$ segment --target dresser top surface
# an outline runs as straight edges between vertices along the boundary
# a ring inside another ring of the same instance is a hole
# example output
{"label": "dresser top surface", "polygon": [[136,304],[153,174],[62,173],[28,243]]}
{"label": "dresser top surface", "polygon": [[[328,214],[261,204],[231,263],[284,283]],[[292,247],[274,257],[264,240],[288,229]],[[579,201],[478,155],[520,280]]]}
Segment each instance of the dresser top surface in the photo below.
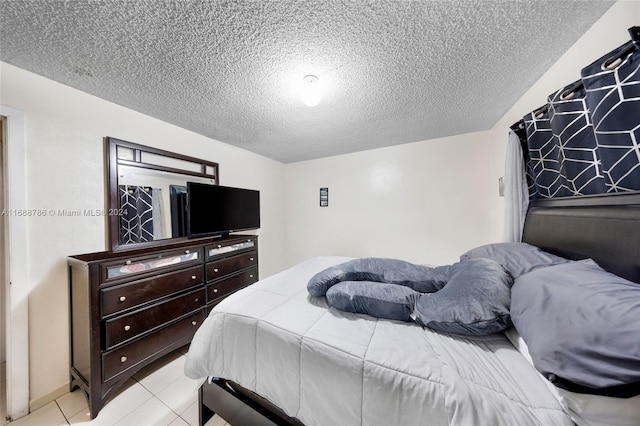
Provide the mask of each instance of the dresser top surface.
{"label": "dresser top surface", "polygon": [[69,259],[73,259],[84,262],[100,262],[122,258],[128,258],[165,251],[169,251],[182,248],[196,246],[201,246],[211,244],[230,244],[249,239],[256,239],[259,235],[237,234],[221,237],[210,237],[189,239],[185,238],[150,246],[140,249],[109,251],[98,252],[69,256]]}

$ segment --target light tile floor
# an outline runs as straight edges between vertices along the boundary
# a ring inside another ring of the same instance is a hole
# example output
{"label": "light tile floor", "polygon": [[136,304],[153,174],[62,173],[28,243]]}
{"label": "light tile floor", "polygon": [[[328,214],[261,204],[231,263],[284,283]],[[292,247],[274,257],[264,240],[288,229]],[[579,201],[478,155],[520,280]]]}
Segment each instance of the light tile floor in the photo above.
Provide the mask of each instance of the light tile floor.
{"label": "light tile floor", "polygon": [[[86,396],[80,389],[68,393],[24,417],[8,423],[7,426],[51,426],[68,425],[125,426],[198,426],[198,418],[197,391],[201,382],[185,377],[183,371],[186,352],[186,347],[166,356],[135,374],[102,409],[94,420],[90,420]],[[227,422],[215,415],[205,426],[228,426]]]}

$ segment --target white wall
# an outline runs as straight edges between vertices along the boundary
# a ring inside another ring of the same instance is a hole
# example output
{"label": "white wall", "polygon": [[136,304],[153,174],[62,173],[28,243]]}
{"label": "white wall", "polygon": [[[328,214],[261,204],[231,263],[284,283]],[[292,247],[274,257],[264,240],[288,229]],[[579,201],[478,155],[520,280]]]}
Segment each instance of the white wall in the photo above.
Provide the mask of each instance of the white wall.
{"label": "white wall", "polygon": [[[461,247],[470,248],[491,237],[491,230],[485,227],[491,190],[496,190],[489,180],[492,153],[483,149],[487,144],[485,133],[475,133],[292,164],[287,166],[287,258],[290,264],[315,255],[330,255],[395,257],[421,263],[428,262],[440,264],[453,262]],[[329,207],[319,207],[319,187],[329,187]]]}
{"label": "white wall", "polygon": [[[498,194],[498,178],[504,175],[504,163],[509,127],[529,111],[545,103],[548,95],[559,88],[578,79],[582,68],[630,39],[626,28],[640,24],[640,1],[620,1],[611,8],[489,131],[432,140],[287,165],[287,243],[287,260],[290,265],[310,256],[336,254],[358,257],[365,256],[385,256],[402,258],[410,261],[440,264],[454,262],[463,251],[478,245],[503,240],[504,201]],[[329,207],[321,208],[318,201],[319,187],[329,187]]]}
{"label": "white wall", "polygon": [[[104,186],[103,136],[109,136],[215,161],[220,164],[221,184],[261,189],[262,211],[262,228],[259,233],[260,274],[264,277],[283,269],[284,199],[284,168],[283,164],[185,130],[76,90],[1,62],[0,103],[25,112],[26,121],[28,209],[65,210],[103,209],[105,201]],[[30,394],[32,410],[67,391],[69,376],[68,300],[66,259],[69,255],[106,250],[105,223],[101,217],[31,217],[28,224],[30,282],[29,287]]]}

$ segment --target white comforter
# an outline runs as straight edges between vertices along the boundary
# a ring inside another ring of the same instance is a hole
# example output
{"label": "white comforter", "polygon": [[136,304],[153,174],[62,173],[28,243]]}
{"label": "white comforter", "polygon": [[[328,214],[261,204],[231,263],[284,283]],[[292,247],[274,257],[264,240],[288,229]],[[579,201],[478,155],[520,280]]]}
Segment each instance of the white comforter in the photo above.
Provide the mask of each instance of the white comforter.
{"label": "white comforter", "polygon": [[340,257],[314,258],[259,282],[230,296],[215,308],[197,332],[190,347],[185,367],[185,375],[195,379],[211,376],[232,380],[266,398],[307,425],[569,425],[573,424],[534,369],[502,334],[479,338],[466,338],[436,333],[412,324],[344,313],[328,307],[324,298],[312,298],[307,294],[306,284],[310,277],[327,267],[349,259]]}

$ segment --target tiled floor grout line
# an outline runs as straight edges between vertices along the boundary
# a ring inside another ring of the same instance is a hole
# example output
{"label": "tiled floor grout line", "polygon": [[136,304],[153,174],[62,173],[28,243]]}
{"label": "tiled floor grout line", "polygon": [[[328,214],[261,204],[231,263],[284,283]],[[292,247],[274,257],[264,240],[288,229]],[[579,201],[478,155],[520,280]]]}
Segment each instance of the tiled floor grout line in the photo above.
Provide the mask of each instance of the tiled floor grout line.
{"label": "tiled floor grout line", "polygon": [[70,424],[69,421],[69,420],[64,413],[57,400],[58,399],[54,400],[54,401],[58,409],[62,415],[65,420],[68,426]]}
{"label": "tiled floor grout line", "polygon": [[[162,400],[159,398],[154,394],[152,394],[154,398],[155,398],[161,403],[165,406],[178,417],[185,421],[185,422],[189,424],[184,418],[182,418],[180,413],[178,413],[175,411],[170,407]],[[190,426],[192,426],[191,424]],[[175,422],[175,419],[174,420]]]}
{"label": "tiled floor grout line", "polygon": [[[182,418],[180,414],[181,413],[177,413],[169,406],[162,400],[156,396],[156,394],[146,387],[144,385],[142,382],[134,377],[132,377],[132,378],[153,396],[151,397],[156,399],[166,407],[178,417]],[[181,419],[183,420],[187,423],[188,423],[185,419]],[[172,384],[170,384],[166,386],[170,386]]]}

